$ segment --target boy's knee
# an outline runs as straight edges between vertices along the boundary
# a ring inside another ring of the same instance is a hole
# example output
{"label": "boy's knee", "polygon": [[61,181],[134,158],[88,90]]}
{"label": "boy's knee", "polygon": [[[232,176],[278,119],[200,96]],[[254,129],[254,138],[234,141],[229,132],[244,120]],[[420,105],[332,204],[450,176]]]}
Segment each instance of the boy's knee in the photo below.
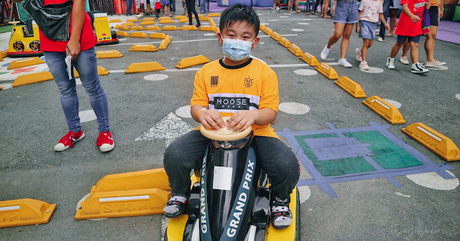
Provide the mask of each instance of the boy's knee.
{"label": "boy's knee", "polygon": [[350,39],[351,34],[347,33],[344,33],[343,36],[344,39]]}

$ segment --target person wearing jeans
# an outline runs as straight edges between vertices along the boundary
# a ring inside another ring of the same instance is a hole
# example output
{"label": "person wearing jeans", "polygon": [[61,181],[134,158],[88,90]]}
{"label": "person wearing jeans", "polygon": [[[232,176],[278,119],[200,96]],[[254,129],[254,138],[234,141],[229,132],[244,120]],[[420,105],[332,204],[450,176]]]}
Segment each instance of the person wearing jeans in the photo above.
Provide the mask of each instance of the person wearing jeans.
{"label": "person wearing jeans", "polygon": [[205,13],[207,12],[206,7],[206,0],[200,0],[200,13],[204,14]]}
{"label": "person wearing jeans", "polygon": [[[383,15],[386,22],[387,19],[389,14],[390,8],[391,0],[384,0],[383,5]],[[383,41],[385,38],[386,28],[384,24],[382,22],[380,25],[379,36],[381,40],[378,41]]]}
{"label": "person wearing jeans", "polygon": [[132,9],[133,1],[131,0],[125,0],[126,2],[126,14],[127,16],[132,15]]}

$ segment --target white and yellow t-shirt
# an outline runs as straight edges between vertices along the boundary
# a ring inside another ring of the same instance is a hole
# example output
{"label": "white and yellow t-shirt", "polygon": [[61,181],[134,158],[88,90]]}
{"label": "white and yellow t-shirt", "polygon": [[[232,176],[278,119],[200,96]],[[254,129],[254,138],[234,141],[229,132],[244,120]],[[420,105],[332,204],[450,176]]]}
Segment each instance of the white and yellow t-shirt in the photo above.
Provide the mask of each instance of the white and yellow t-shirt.
{"label": "white and yellow t-shirt", "polygon": [[[239,66],[228,66],[223,63],[222,59],[214,61],[203,66],[195,75],[193,96],[191,100],[191,106],[198,105],[208,106],[208,109],[212,109],[216,110],[224,116],[233,114],[240,110],[252,110],[268,108],[278,112],[279,99],[278,80],[275,72],[265,63],[260,60],[251,57],[247,62]],[[265,136],[279,138],[269,124],[265,125],[252,124],[252,126],[255,136]]]}

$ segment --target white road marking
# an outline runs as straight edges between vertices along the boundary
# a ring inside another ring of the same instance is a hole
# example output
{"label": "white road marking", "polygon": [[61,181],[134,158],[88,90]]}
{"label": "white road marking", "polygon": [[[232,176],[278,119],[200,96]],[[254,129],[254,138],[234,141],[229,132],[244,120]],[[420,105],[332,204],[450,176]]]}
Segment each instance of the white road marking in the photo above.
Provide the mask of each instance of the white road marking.
{"label": "white road marking", "polygon": [[79,112],[80,121],[83,123],[92,121],[97,119],[95,112],[91,109],[90,110],[86,110],[82,111]]}
{"label": "white road marking", "polygon": [[304,114],[309,112],[310,111],[310,107],[304,104],[293,102],[284,102],[279,105],[279,110],[289,114],[298,115]]}
{"label": "white road marking", "polygon": [[[456,189],[459,184],[459,182],[458,178],[450,179],[445,179],[438,175],[437,173],[433,172],[429,172],[427,173],[408,175],[407,176],[409,179],[417,184],[427,188],[438,190],[451,190]],[[448,172],[451,176],[455,177],[456,176],[449,171],[445,171]]]}
{"label": "white road marking", "polygon": [[185,106],[178,108],[175,112],[176,115],[183,118],[192,118],[191,113],[191,107],[192,106],[189,105]]}
{"label": "white road marking", "polygon": [[76,80],[76,85],[82,85],[81,79],[79,78],[74,79]]}
{"label": "white road marking", "polygon": [[395,192],[396,195],[408,198],[412,197],[410,195],[406,195],[399,192]]}
{"label": "white road marking", "polygon": [[303,25],[309,25],[309,23],[300,22],[296,24]]}
{"label": "white road marking", "polygon": [[0,84],[0,87],[4,88],[2,89],[4,90],[12,88],[12,84],[10,83],[6,83],[4,84]]}
{"label": "white road marking", "polygon": [[297,74],[298,75],[309,76],[316,75],[318,72],[316,70],[308,69],[298,69],[293,72]]}
{"label": "white road marking", "polygon": [[170,76],[163,74],[152,74],[144,76],[144,80],[151,81],[160,81],[168,78]]}
{"label": "white road marking", "polygon": [[310,190],[309,186],[299,186],[301,187],[297,187],[299,191],[299,200],[301,204],[303,203],[310,198],[311,194],[311,190]]}
{"label": "white road marking", "polygon": [[400,103],[400,102],[389,99],[383,99],[398,109],[403,105]]}
{"label": "white road marking", "polygon": [[291,29],[291,31],[298,32],[302,32],[306,30],[302,29]]}
{"label": "white road marking", "polygon": [[158,139],[165,139],[166,146],[169,146],[170,143],[177,138],[187,133],[193,129],[193,126],[185,122],[175,114],[171,112],[153,127],[146,131],[140,136],[135,139],[135,141],[148,141]]}
{"label": "white road marking", "polygon": [[378,73],[382,73],[385,71],[381,68],[373,67],[369,67],[369,70],[365,70],[359,69],[363,72],[366,73],[370,73],[374,74]]}
{"label": "white road marking", "polygon": [[460,94],[456,94],[455,96],[459,101],[460,99]]}

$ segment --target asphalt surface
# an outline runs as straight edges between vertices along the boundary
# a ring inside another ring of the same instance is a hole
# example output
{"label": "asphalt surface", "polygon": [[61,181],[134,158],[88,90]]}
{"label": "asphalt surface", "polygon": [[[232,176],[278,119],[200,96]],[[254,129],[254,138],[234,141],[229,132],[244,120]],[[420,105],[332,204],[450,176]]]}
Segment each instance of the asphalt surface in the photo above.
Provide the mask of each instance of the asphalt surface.
{"label": "asphalt surface", "polygon": [[[133,43],[152,43],[158,48],[160,40],[125,38],[118,45],[98,46],[97,50],[117,50],[124,54],[123,58],[98,60],[98,64],[112,72],[100,78],[109,100],[111,130],[117,146],[111,153],[101,153],[95,145],[97,134],[97,121],[82,122],[86,137],[73,148],[63,152],[55,152],[52,148],[67,131],[57,88],[53,81],[49,81],[0,91],[0,200],[31,198],[57,204],[57,209],[48,224],[0,229],[0,240],[161,240],[163,215],[156,215],[96,220],[74,220],[76,205],[103,176],[107,175],[162,167],[163,154],[171,133],[177,133],[176,129],[156,130],[161,133],[150,140],[134,141],[180,108],[188,105],[192,94],[195,69],[178,70],[174,67],[181,59],[202,54],[212,60],[223,57],[215,35],[211,31],[168,31],[173,40],[167,49],[148,53],[128,52]],[[381,68],[384,72],[373,74],[360,71],[353,51],[363,43],[354,32],[352,36],[347,57],[353,67],[349,69],[333,65],[339,76],[347,76],[362,86],[368,97],[375,95],[401,104],[399,109],[407,123],[393,126],[361,103],[364,99],[355,99],[321,74],[309,75],[296,75],[295,70],[314,70],[261,31],[259,44],[252,54],[273,67],[279,78],[280,102],[295,102],[309,106],[309,112],[302,114],[291,114],[280,111],[273,127],[278,131],[288,128],[292,131],[328,130],[327,121],[337,128],[354,128],[366,126],[373,122],[388,126],[391,133],[420,152],[436,164],[442,164],[444,160],[400,131],[402,128],[416,122],[424,123],[460,145],[460,98],[458,58],[460,45],[436,41],[436,58],[447,63],[448,70],[432,70],[426,75],[410,74],[410,67],[396,62],[396,70],[387,70],[384,65],[396,38],[387,38],[386,42],[375,42],[368,53],[368,62],[371,67]],[[458,182],[460,163],[448,162],[454,169],[449,171],[457,178],[435,182],[431,188],[415,183],[406,176],[394,177],[402,186],[397,188],[385,179],[374,179],[330,184],[338,196],[333,198],[316,186],[301,187],[302,240],[459,240],[460,207],[458,203],[460,192],[456,184],[449,190],[440,190],[444,182]],[[321,51],[333,31],[332,20],[299,14],[271,13],[267,10],[257,10],[263,23],[318,59]],[[157,61],[165,67],[166,71],[129,74],[122,72],[132,63]],[[79,84],[80,111],[91,110],[88,97]],[[340,51],[338,42],[331,49],[327,63],[336,63]],[[181,121],[192,126],[197,126],[193,119],[179,116]],[[164,80],[150,81],[148,76],[163,77],[167,75]],[[420,47],[420,61],[425,61],[424,49]],[[301,180],[310,177],[303,167]],[[13,83],[7,80],[0,84]]]}

